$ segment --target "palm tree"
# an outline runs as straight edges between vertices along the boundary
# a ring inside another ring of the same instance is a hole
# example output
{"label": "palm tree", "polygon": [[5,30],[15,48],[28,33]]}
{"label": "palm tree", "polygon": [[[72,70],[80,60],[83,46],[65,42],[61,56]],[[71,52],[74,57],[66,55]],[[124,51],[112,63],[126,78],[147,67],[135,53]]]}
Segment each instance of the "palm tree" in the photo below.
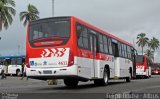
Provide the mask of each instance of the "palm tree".
{"label": "palm tree", "polygon": [[16,12],[15,8],[14,10],[15,4],[16,3],[12,0],[0,0],[0,30],[1,32],[3,26],[6,30],[9,26],[10,25],[11,25],[13,21],[13,18],[11,17],[15,16]]}
{"label": "palm tree", "polygon": [[158,39],[154,37],[150,40],[150,41],[148,45],[150,48],[151,49],[155,52],[155,50],[159,48],[160,44]]}
{"label": "palm tree", "polygon": [[142,56],[143,54],[143,49],[148,43],[149,39],[147,38],[145,33],[141,33],[137,35],[138,42],[137,40],[136,45],[137,43],[139,47],[140,46],[142,49]]}
{"label": "palm tree", "polygon": [[[152,49],[153,51],[153,56],[155,55],[154,54],[155,50],[159,48],[160,44],[159,45],[159,40],[157,38],[153,37],[150,41],[148,45],[151,51]],[[153,57],[153,61],[154,61],[154,57]]]}
{"label": "palm tree", "polygon": [[148,49],[145,54],[149,57],[153,59],[154,61],[154,51],[153,51],[149,49]]}
{"label": "palm tree", "polygon": [[28,22],[33,21],[39,19],[39,15],[38,17],[39,13],[39,12],[37,8],[33,5],[29,4],[27,7],[27,11],[20,12],[19,16],[20,14],[20,21],[24,21],[23,25],[24,24],[25,27],[27,23]]}

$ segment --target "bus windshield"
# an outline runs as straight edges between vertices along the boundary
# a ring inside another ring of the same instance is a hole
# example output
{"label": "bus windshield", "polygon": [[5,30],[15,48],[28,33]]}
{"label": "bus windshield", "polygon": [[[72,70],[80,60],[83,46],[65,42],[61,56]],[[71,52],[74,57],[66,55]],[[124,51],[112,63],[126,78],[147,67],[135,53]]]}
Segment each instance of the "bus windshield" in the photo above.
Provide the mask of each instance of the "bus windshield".
{"label": "bus windshield", "polygon": [[136,58],[136,63],[143,63],[144,61],[144,56],[142,55],[137,55]]}
{"label": "bus windshield", "polygon": [[36,40],[40,41],[45,39],[46,40],[45,38],[54,38],[52,39],[59,38],[69,38],[70,36],[70,22],[68,21],[57,21],[59,20],[55,21],[56,20],[52,21],[46,20],[44,23],[44,19],[42,23],[41,20],[39,23],[33,22],[31,23],[29,37],[29,41],[36,41]]}

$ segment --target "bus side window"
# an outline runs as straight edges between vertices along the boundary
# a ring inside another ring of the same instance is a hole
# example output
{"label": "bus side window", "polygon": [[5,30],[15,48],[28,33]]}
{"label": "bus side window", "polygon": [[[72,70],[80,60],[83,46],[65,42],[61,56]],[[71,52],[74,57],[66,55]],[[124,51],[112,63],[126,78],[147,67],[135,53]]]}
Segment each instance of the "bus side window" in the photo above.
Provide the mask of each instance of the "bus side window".
{"label": "bus side window", "polygon": [[122,57],[122,53],[121,44],[119,41],[118,44],[119,56]]}
{"label": "bus side window", "polygon": [[98,37],[99,41],[99,44],[100,52],[102,52],[103,54],[104,50],[103,43],[103,39],[101,34],[99,34],[99,39]]}
{"label": "bus side window", "polygon": [[76,29],[77,33],[77,38],[78,46],[82,48],[83,48],[84,45],[83,44],[82,31],[82,26],[78,24],[77,25]]}
{"label": "bus side window", "polygon": [[82,36],[82,26],[78,24],[77,25],[76,29],[77,31],[77,39],[81,38],[79,37]]}
{"label": "bus side window", "polygon": [[109,51],[108,46],[108,40],[106,39],[108,39],[104,34],[103,39],[104,43],[103,41],[104,45],[104,52],[108,54],[108,49]]}
{"label": "bus side window", "polygon": [[109,51],[110,54],[113,54],[112,49],[111,38],[108,38]]}
{"label": "bus side window", "polygon": [[88,31],[87,27],[83,26],[79,24],[77,24],[76,29],[77,33],[77,37],[78,47],[82,48],[83,49],[89,50],[89,37],[88,39],[89,35],[88,37]]}

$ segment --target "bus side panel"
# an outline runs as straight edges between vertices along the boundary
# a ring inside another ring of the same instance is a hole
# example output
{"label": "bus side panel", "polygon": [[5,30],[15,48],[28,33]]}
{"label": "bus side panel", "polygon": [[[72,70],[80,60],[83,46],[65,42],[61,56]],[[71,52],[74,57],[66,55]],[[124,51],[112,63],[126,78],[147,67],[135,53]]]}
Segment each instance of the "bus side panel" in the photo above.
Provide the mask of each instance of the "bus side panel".
{"label": "bus side panel", "polygon": [[79,57],[77,57],[77,64],[79,68],[77,69],[81,71],[79,73],[78,71],[78,76],[79,76],[90,79],[101,78],[103,78],[103,74],[104,68],[107,64],[110,68],[110,76],[112,79],[115,75],[114,71],[115,69],[114,65],[114,61],[110,60],[95,60],[95,69],[93,66],[93,59],[89,58]]}
{"label": "bus side panel", "polygon": [[114,57],[109,55],[105,55],[107,56],[106,60],[99,60],[98,65],[100,69],[99,68],[100,72],[99,71],[100,75],[99,78],[103,78],[104,68],[105,66],[109,66],[110,72],[110,78],[113,78],[115,75],[115,70]]}
{"label": "bus side panel", "polygon": [[73,48],[71,48],[75,56],[74,57],[74,64],[77,65],[77,76],[80,76],[81,77],[90,79],[91,77],[91,68],[90,70],[91,66],[90,65],[92,60],[88,58],[89,57],[84,55],[83,57],[84,52],[85,54],[86,52],[88,56],[88,52],[83,50],[81,50],[78,48],[78,44],[76,32],[76,24],[77,20],[73,17],[71,19],[71,24],[72,22],[71,27],[71,33],[72,37],[71,35],[72,42],[71,47]]}
{"label": "bus side panel", "polygon": [[92,63],[92,59],[81,57],[76,57],[77,59],[78,72],[78,76],[89,79],[91,79],[91,68],[92,64],[90,63]]}
{"label": "bus side panel", "polygon": [[117,74],[114,74],[118,77],[128,77],[130,75],[129,70],[130,67],[132,67],[132,61],[131,61],[128,59],[121,58],[117,57],[115,60],[115,66],[116,64],[115,69],[115,73]]}
{"label": "bus side panel", "polygon": [[21,66],[22,65],[9,65],[8,68],[8,74],[16,74],[16,71],[19,70],[20,72],[21,73],[22,73]]}

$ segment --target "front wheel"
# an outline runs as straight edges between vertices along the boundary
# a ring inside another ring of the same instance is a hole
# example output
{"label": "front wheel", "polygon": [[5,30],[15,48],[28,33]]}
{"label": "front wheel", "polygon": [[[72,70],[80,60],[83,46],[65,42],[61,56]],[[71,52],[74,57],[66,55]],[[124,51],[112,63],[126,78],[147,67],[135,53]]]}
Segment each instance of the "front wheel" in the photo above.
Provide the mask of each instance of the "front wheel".
{"label": "front wheel", "polygon": [[79,81],[75,79],[64,79],[64,84],[68,87],[76,87],[77,86]]}

